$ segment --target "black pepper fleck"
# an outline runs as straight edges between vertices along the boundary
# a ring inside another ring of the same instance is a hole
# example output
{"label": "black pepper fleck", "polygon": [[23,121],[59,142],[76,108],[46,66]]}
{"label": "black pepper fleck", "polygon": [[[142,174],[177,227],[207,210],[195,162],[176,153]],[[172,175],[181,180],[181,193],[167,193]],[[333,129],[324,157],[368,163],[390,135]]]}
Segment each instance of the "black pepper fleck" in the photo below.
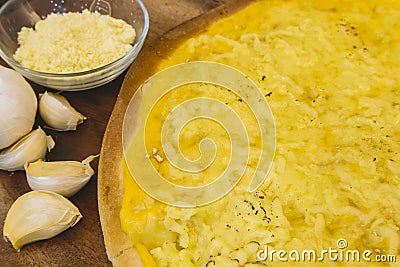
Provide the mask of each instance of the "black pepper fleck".
{"label": "black pepper fleck", "polygon": [[[216,264],[215,260],[211,260],[207,262],[206,266],[210,266],[212,265],[211,264],[215,266]],[[209,265],[209,264],[210,264],[210,265]]]}

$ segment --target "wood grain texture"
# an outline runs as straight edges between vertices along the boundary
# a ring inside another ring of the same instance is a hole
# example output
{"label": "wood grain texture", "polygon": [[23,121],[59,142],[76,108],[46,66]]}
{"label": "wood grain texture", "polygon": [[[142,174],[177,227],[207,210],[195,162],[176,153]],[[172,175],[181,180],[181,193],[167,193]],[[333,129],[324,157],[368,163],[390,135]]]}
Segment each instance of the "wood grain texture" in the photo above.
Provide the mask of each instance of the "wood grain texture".
{"label": "wood grain texture", "polygon": [[[97,201],[97,173],[86,186],[77,194],[70,199],[81,211],[83,218],[76,226],[51,239],[34,243],[26,246],[18,254],[12,247],[10,243],[0,240],[0,266],[112,266],[106,255],[99,219]],[[76,92],[64,92],[63,95],[82,113],[89,118],[73,132],[57,132],[45,128],[46,133],[52,135],[56,143],[56,147],[45,157],[49,160],[81,160],[92,154],[99,154],[105,129],[126,73],[108,84],[92,90]],[[144,46],[147,47],[161,35],[185,21],[190,19],[218,6],[224,2],[216,0],[143,0],[149,12],[151,24],[149,34]],[[8,210],[16,198],[31,190],[27,184],[24,172],[20,171],[11,173],[0,170],[0,229],[2,234],[4,222]],[[37,94],[43,92],[48,89],[31,83]],[[98,159],[91,164],[97,172]],[[36,125],[44,125],[38,116]],[[0,64],[6,66],[1,59]]]}

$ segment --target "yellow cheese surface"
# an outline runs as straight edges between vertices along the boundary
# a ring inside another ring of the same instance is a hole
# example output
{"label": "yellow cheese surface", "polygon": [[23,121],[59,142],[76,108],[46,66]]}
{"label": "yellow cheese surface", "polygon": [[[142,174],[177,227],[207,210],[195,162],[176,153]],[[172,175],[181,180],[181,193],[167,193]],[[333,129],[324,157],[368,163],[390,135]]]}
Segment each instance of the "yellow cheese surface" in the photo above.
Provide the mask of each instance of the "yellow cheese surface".
{"label": "yellow cheese surface", "polygon": [[[236,68],[252,79],[263,92],[274,116],[277,134],[274,164],[266,182],[254,193],[248,193],[242,183],[220,201],[195,209],[182,209],[159,203],[142,191],[135,183],[126,167],[124,171],[125,192],[121,214],[122,228],[131,236],[133,244],[144,244],[159,266],[255,266],[262,263],[277,265],[283,263],[276,259],[263,261],[256,255],[267,246],[271,250],[314,250],[318,252],[331,248],[339,250],[337,242],[341,239],[346,239],[348,250],[371,251],[371,260],[381,255],[396,255],[400,262],[399,228],[400,224],[400,30],[400,1],[283,1],[272,0],[257,2],[241,11],[210,26],[202,33],[184,42],[169,58],[160,61],[159,70],[186,61],[206,60],[220,62]],[[199,156],[198,142],[205,137],[214,139],[219,149],[219,160],[205,173],[192,176],[188,183],[166,160],[160,162],[152,159],[155,167],[168,179],[180,184],[208,182],[222,173],[230,154],[226,132],[217,124],[199,121],[182,130],[181,144],[182,154],[194,159]],[[149,154],[153,148],[162,149],[160,131],[163,121],[174,106],[187,99],[203,95],[219,99],[238,111],[249,132],[255,132],[254,119],[245,104],[225,88],[189,86],[172,92],[149,118],[146,138]],[[244,178],[250,177],[257,162],[259,142],[256,134],[250,143],[252,154]],[[322,261],[311,262],[317,265],[330,266],[341,262],[327,257]],[[362,258],[356,265],[365,266]],[[159,154],[165,159],[160,149]]]}

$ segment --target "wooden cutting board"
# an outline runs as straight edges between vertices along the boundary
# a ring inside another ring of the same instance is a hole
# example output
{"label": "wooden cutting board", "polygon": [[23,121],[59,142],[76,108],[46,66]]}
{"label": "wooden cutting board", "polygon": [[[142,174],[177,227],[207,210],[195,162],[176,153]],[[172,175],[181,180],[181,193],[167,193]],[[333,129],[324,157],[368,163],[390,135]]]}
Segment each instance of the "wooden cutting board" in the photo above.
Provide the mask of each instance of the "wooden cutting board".
{"label": "wooden cutting board", "polygon": [[[70,199],[81,211],[83,218],[77,225],[56,237],[49,240],[37,242],[26,246],[19,253],[14,250],[10,244],[0,239],[0,266],[111,266],[106,254],[100,224],[97,206],[97,173],[84,189]],[[99,154],[104,133],[122,83],[125,78],[125,74],[108,84],[88,91],[70,92],[63,93],[71,103],[82,113],[88,117],[87,121],[78,127],[78,131],[70,132],[57,132],[45,129],[46,133],[52,135],[56,143],[56,148],[46,155],[48,160],[81,160],[92,154]],[[149,12],[150,18],[150,31],[144,46],[145,49],[167,31],[188,20],[219,6],[228,1],[224,0],[143,0]],[[0,228],[2,233],[4,222],[8,209],[17,198],[30,190],[26,182],[25,173],[21,171],[11,173],[0,170]],[[32,83],[36,94],[43,92],[47,89]],[[98,160],[91,163],[97,172]],[[36,124],[43,125],[39,117]],[[0,64],[6,66],[1,59]],[[5,2],[1,0],[0,5]],[[131,69],[128,73],[132,73]]]}

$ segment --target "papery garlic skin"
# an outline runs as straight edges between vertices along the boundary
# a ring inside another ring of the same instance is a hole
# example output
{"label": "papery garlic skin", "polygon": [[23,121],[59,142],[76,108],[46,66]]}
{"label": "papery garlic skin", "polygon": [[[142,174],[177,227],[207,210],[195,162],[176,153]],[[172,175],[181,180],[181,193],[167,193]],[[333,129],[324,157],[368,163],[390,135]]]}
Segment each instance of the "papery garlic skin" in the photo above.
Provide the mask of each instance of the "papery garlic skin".
{"label": "papery garlic skin", "polygon": [[11,146],[1,151],[0,152],[0,169],[10,171],[23,170],[25,163],[33,162],[44,158],[46,154],[46,152],[51,150],[55,145],[55,143],[51,136],[47,136],[45,132],[39,126],[38,129],[32,131],[23,137]]}
{"label": "papery garlic skin", "polygon": [[34,124],[37,108],[37,101],[35,93],[29,83],[25,80],[21,74],[12,69],[0,66],[0,113],[2,114],[0,117],[0,150],[9,146],[31,131]]}
{"label": "papery garlic skin", "polygon": [[83,217],[76,206],[64,197],[53,192],[45,191],[31,191],[21,196],[13,203],[8,212],[5,221],[3,231],[3,236],[6,241],[10,241],[14,248],[18,251],[25,245],[37,241],[51,238],[59,234],[68,228],[73,226]]}
{"label": "papery garlic skin", "polygon": [[48,92],[46,91],[45,93],[40,95],[39,104],[39,113],[44,122],[50,127],[55,130],[61,131],[76,130],[77,125],[83,122],[87,118],[72,107],[66,98],[60,94]]}
{"label": "papery garlic skin", "polygon": [[90,165],[91,160],[99,156],[90,156],[81,162],[75,161],[63,161],[45,162],[41,160],[31,163],[27,163],[24,167],[26,172],[27,182],[32,190],[46,190],[58,193],[66,197],[69,197],[75,194],[85,186],[93,175],[94,171]]}

